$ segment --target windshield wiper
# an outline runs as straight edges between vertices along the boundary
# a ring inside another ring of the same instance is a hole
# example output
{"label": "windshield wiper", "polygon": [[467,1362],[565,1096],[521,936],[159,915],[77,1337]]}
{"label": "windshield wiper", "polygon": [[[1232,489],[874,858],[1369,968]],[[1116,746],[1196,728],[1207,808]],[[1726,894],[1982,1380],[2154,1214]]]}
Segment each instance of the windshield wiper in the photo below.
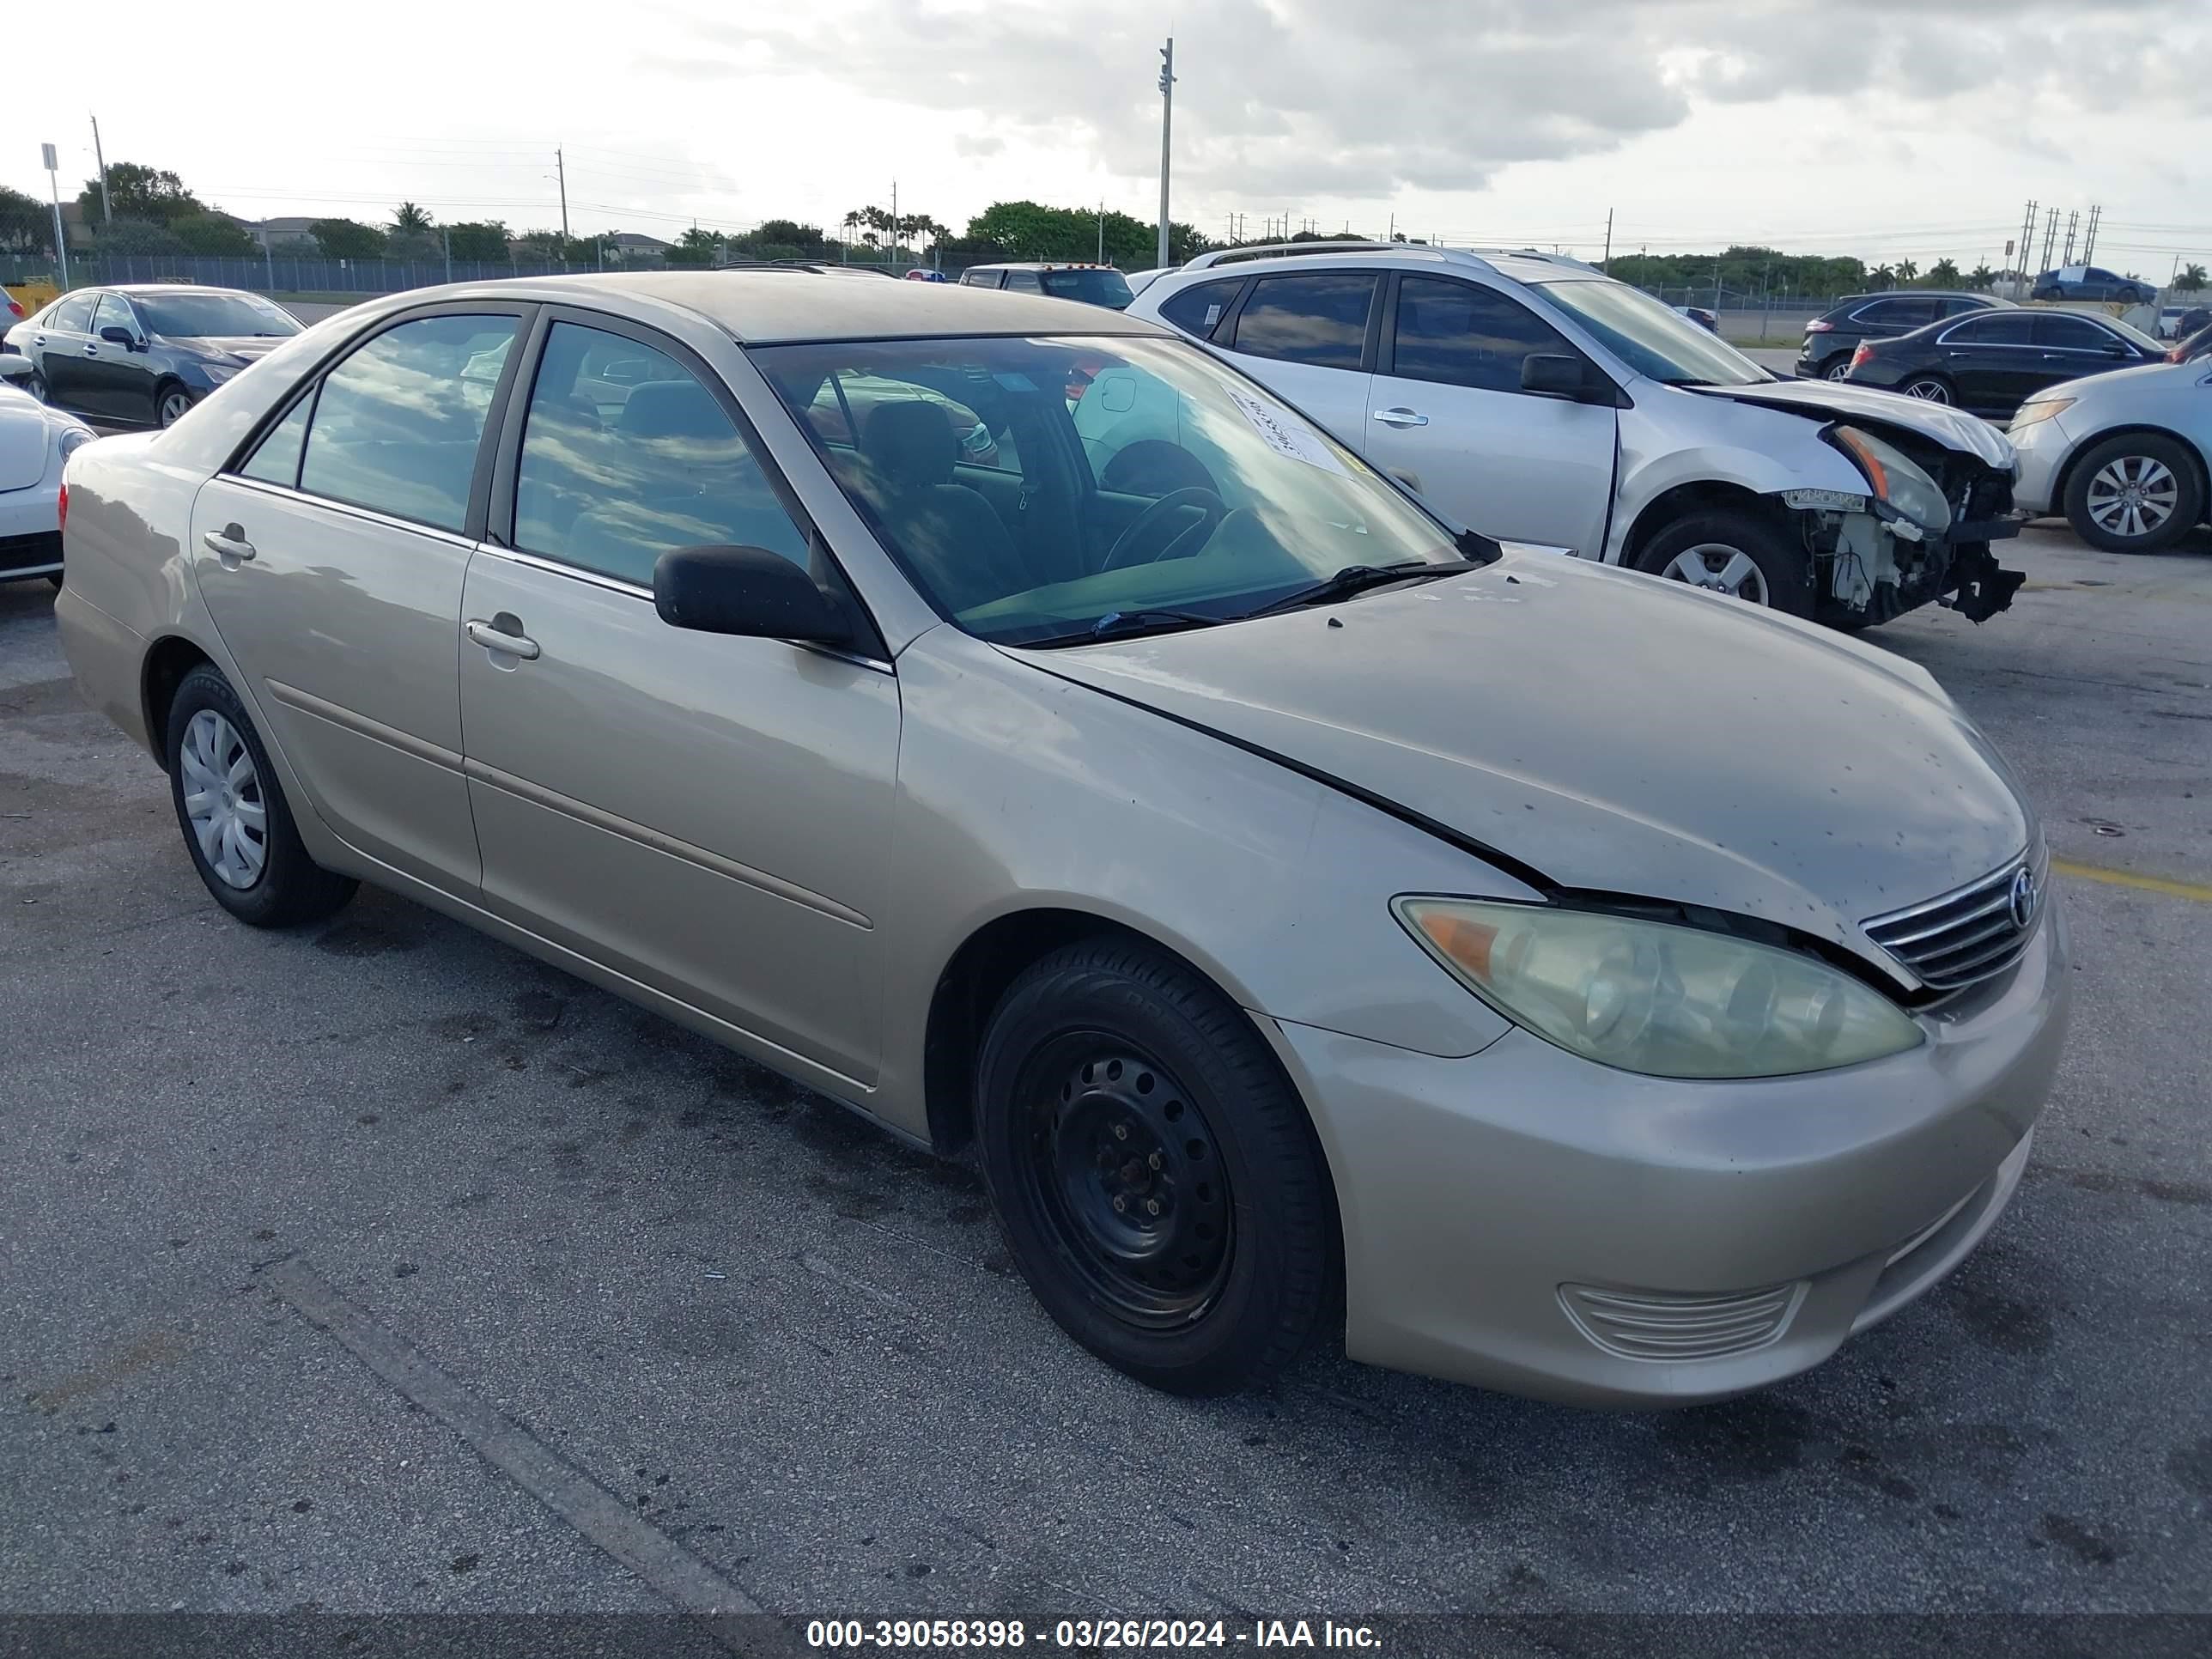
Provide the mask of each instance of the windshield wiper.
{"label": "windshield wiper", "polygon": [[1215,625],[1229,618],[1188,611],[1157,608],[1139,608],[1107,612],[1084,629],[1021,642],[1026,647],[1042,647],[1085,643],[1188,628]]}
{"label": "windshield wiper", "polygon": [[1488,560],[1463,559],[1443,562],[1409,561],[1385,566],[1349,565],[1329,576],[1243,615],[1247,617],[1256,617],[1347,598],[1370,588],[1417,579],[1432,579],[1481,568]]}

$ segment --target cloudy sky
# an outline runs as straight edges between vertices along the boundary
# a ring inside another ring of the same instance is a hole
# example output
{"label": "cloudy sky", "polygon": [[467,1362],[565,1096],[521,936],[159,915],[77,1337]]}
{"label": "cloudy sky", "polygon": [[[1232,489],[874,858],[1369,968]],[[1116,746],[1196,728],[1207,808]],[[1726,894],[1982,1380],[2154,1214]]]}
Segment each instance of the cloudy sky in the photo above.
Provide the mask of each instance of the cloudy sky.
{"label": "cloudy sky", "polygon": [[1218,235],[1234,214],[1339,228],[1599,252],[1610,208],[1616,248],[1686,251],[1759,240],[1792,250],[1999,263],[2027,199],[2104,214],[2100,261],[2163,278],[2176,255],[2212,262],[2212,6],[2204,0],[1129,0],[1116,8],[1026,0],[635,1],[495,8],[479,0],[392,0],[326,11],[313,0],[230,0],[185,27],[173,5],[125,0],[99,13],[133,49],[110,55],[88,43],[81,85],[63,58],[17,56],[0,106],[0,181],[46,195],[38,144],[59,145],[67,193],[93,170],[88,111],[100,115],[107,156],[177,168],[202,197],[244,216],[325,213],[382,218],[404,198],[446,219],[499,217],[518,230],[559,222],[553,150],[566,149],[572,225],[672,234],[690,222],[733,228],[778,216],[833,223],[851,206],[899,200],[956,226],[994,198],[1107,204],[1149,220],[1158,202],[1157,44],[1176,37],[1175,215]]}

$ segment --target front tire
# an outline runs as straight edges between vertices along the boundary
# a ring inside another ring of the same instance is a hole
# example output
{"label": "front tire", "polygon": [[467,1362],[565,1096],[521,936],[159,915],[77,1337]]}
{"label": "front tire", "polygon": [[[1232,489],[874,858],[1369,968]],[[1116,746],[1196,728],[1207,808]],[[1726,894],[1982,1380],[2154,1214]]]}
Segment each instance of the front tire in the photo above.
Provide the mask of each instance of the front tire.
{"label": "front tire", "polygon": [[1938,375],[1917,375],[1907,380],[1897,389],[1904,395],[1935,404],[1948,406],[1955,403],[1955,394],[1950,384]]}
{"label": "front tire", "polygon": [[203,664],[183,677],[171,707],[166,735],[173,805],[194,866],[210,892],[230,914],[253,927],[278,927],[322,919],[350,900],[358,883],[314,865],[301,842],[264,747],[235,691],[216,669]]}
{"label": "front tire", "polygon": [[1638,569],[1802,617],[1813,613],[1811,556],[1776,522],[1747,510],[1722,509],[1694,514],[1668,525],[1648,541],[1636,560]]}
{"label": "front tire", "polygon": [[154,408],[155,425],[163,429],[172,426],[193,407],[197,400],[189,390],[180,383],[166,381],[155,389]]}
{"label": "front tire", "polygon": [[1847,378],[1850,365],[1850,353],[1838,353],[1826,361],[1820,368],[1818,378],[1832,381],[1841,381]]}
{"label": "front tire", "polygon": [[985,1035],[978,1066],[977,1127],[984,1176],[1012,1258],[1042,1307],[1066,1334],[1109,1364],[1149,1386],[1182,1395],[1224,1394],[1266,1380],[1310,1341],[1339,1284],[1340,1247],[1332,1191],[1310,1119],[1248,1015],[1182,964],[1145,943],[1100,938],[1067,946],[1033,965],[1005,994]]}
{"label": "front tire", "polygon": [[2103,551],[2153,553],[2175,542],[2205,516],[2204,483],[2191,453],[2176,441],[2153,434],[2125,434],[2095,446],[2075,465],[2068,481],[2064,505],[2069,523],[2083,540]]}
{"label": "front tire", "polygon": [[36,401],[43,404],[51,404],[50,389],[42,374],[34,370],[22,381],[22,389]]}

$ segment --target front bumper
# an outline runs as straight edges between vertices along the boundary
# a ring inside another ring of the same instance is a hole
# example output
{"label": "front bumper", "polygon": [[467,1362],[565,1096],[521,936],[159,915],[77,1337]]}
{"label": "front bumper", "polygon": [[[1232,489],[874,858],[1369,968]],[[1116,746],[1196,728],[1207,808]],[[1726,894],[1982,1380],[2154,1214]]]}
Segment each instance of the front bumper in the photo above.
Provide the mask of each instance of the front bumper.
{"label": "front bumper", "polygon": [[2074,447],[2074,441],[2065,429],[2063,415],[2033,423],[2008,434],[2019,458],[2020,475],[2014,489],[2014,505],[2033,517],[2053,515],[2064,510],[2057,493],[2057,478]]}
{"label": "front bumper", "polygon": [[1314,1115],[1335,1182],[1345,1237],[1347,1351],[1354,1358],[1559,1401],[1592,1406],[1678,1406],[1736,1395],[1803,1371],[1942,1279],[1993,1224],[2017,1185],[2057,1060],[2068,1000],[2064,919],[2054,902],[2016,967],[1923,1020],[1929,1041],[1911,1053],[1839,1072],[1744,1083],[1686,1083],[1631,1075],[1583,1061],[1517,1028],[1474,1057],[1443,1060],[1309,1027],[1274,1024],[1269,1032]]}

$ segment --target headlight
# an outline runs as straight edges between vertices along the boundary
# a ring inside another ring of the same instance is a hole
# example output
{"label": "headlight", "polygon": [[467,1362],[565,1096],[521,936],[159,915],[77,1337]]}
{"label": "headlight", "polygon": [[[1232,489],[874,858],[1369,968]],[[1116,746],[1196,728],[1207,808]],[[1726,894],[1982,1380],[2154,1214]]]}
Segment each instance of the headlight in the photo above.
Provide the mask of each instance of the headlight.
{"label": "headlight", "polygon": [[2016,432],[2024,428],[2050,420],[2073,405],[2076,399],[2066,398],[2023,404],[2017,411],[2009,424],[2008,430]]}
{"label": "headlight", "polygon": [[78,449],[96,435],[86,428],[73,427],[64,429],[58,441],[57,450],[58,457],[64,461]]}
{"label": "headlight", "polygon": [[1831,429],[1830,438],[1858,462],[1878,500],[1929,532],[1941,532],[1951,524],[1951,510],[1938,485],[1924,471],[1893,446],[1858,428],[1841,425]]}
{"label": "headlight", "polygon": [[244,365],[230,365],[213,363],[203,363],[198,366],[201,371],[212,384],[221,385],[240,372]]}
{"label": "headlight", "polygon": [[1476,994],[1514,1023],[1583,1058],[1638,1073],[1678,1079],[1729,1079],[1790,1075],[1844,1066],[1902,1052],[1922,1042],[1921,1030],[1902,1010],[1851,978],[1794,952],[1685,927],[1536,906],[1436,897],[1401,896],[1392,910],[1419,943]]}

